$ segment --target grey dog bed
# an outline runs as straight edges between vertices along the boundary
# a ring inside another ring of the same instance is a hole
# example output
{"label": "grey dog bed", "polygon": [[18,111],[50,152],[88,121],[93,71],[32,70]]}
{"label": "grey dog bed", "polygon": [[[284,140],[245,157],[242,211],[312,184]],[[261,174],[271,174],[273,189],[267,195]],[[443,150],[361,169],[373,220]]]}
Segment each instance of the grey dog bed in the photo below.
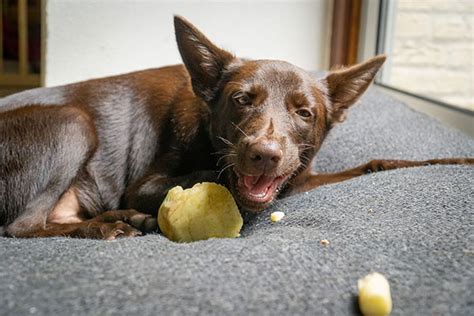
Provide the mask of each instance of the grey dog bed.
{"label": "grey dog bed", "polygon": [[[145,315],[191,314],[280,315],[302,314],[315,315],[351,315],[359,313],[356,302],[357,280],[373,270],[386,274],[391,284],[393,303],[393,315],[468,315],[474,308],[474,283],[472,226],[474,199],[474,168],[470,166],[427,166],[371,174],[341,183],[325,186],[309,192],[282,200],[246,224],[241,238],[212,240],[186,244],[173,243],[159,235],[112,241],[78,240],[59,238],[29,240],[0,238],[0,315],[107,315],[112,314]],[[421,159],[466,156],[474,157],[474,140],[427,117],[372,89],[351,111],[347,121],[332,131],[318,156],[315,168],[321,171],[338,171],[378,158]],[[280,223],[270,224],[269,214],[276,210],[285,212],[286,216]],[[328,239],[331,244],[324,246],[320,244],[321,239]]]}

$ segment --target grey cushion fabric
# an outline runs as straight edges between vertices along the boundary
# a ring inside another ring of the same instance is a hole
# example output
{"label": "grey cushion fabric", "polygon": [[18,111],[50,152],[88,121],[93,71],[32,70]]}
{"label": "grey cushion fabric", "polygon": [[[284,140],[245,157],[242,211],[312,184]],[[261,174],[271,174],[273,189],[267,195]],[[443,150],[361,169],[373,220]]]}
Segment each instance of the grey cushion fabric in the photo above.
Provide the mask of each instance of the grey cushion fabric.
{"label": "grey cushion fabric", "polygon": [[[28,240],[0,238],[0,315],[35,315],[185,314],[286,315],[290,314],[327,315],[351,315],[359,313],[356,302],[357,280],[373,270],[386,274],[391,284],[394,308],[393,315],[467,315],[473,311],[474,283],[472,226],[474,199],[474,168],[470,166],[428,166],[376,173],[324,187],[279,201],[273,207],[247,222],[239,239],[216,239],[188,244],[173,243],[158,235],[113,241],[77,240],[61,238]],[[474,140],[423,115],[372,89],[351,112],[347,122],[334,128],[318,156],[315,168],[322,171],[337,171],[378,158],[422,159],[442,157],[474,156]],[[270,224],[269,213],[277,210],[286,212],[286,216],[281,222]],[[324,246],[320,244],[321,239],[328,239],[331,244]]]}

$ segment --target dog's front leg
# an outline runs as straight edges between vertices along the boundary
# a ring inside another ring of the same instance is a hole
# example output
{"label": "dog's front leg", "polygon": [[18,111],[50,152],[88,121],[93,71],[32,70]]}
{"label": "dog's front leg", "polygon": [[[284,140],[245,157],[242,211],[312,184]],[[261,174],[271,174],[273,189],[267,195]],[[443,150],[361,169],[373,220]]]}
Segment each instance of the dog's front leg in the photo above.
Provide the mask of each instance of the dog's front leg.
{"label": "dog's front leg", "polygon": [[175,177],[169,177],[162,174],[154,174],[146,177],[133,184],[127,191],[125,199],[125,203],[128,208],[135,209],[142,212],[156,216],[158,209],[165,197],[168,191],[173,187],[178,185],[184,188],[188,188],[199,182],[217,182],[217,173],[213,169],[208,171],[197,171],[183,176]]}
{"label": "dog's front leg", "polygon": [[373,160],[367,163],[351,169],[336,173],[329,173],[315,174],[309,168],[291,181],[290,184],[289,194],[304,192],[323,185],[335,183],[347,180],[356,177],[375,172],[403,168],[440,164],[443,165],[455,164],[474,165],[474,158],[449,158],[445,159],[434,159],[422,161],[392,160]]}

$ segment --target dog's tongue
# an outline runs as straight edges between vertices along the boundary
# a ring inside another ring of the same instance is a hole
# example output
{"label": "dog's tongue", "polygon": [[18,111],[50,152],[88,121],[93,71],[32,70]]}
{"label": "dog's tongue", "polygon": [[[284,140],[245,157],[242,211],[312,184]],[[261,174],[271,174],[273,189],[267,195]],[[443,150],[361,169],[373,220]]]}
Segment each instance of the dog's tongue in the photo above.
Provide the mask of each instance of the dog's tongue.
{"label": "dog's tongue", "polygon": [[244,185],[249,192],[254,195],[259,195],[266,194],[268,189],[272,184],[275,179],[276,178],[272,177],[262,175],[260,176],[245,176],[243,177],[243,181]]}

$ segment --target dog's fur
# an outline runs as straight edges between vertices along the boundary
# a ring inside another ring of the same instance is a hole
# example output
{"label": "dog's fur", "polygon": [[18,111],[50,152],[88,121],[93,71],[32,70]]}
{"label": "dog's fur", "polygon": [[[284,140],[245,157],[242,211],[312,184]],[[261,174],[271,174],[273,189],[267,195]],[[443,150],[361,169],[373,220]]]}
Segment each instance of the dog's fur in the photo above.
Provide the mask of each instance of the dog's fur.
{"label": "dog's fur", "polygon": [[287,62],[267,60],[242,60],[217,47],[186,20],[176,16],[175,27],[177,42],[184,64],[73,84],[60,87],[35,89],[4,98],[0,102],[0,222],[6,235],[21,237],[63,236],[112,239],[118,237],[139,235],[143,231],[156,230],[156,220],[152,218],[169,188],[178,185],[188,187],[199,181],[220,181],[230,189],[241,208],[256,212],[266,207],[277,197],[308,190],[324,184],[341,181],[375,171],[435,163],[473,163],[472,159],[448,159],[419,162],[378,160],[337,174],[313,174],[310,165],[328,132],[335,123],[343,121],[347,110],[366,90],[386,58],[379,56],[358,65],[333,71],[320,81]]}

